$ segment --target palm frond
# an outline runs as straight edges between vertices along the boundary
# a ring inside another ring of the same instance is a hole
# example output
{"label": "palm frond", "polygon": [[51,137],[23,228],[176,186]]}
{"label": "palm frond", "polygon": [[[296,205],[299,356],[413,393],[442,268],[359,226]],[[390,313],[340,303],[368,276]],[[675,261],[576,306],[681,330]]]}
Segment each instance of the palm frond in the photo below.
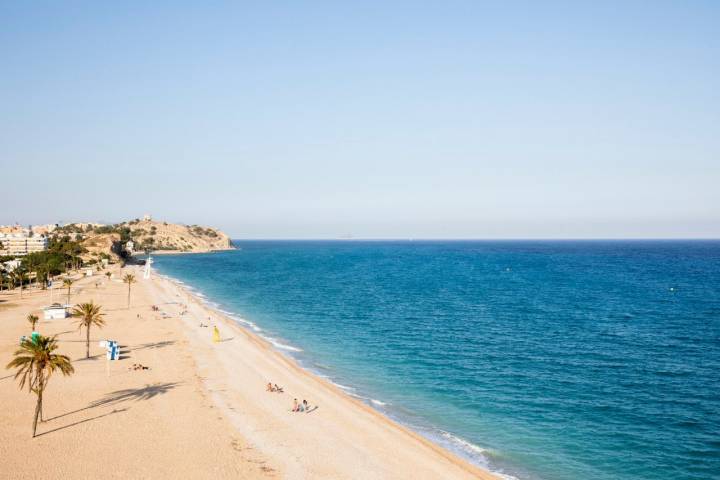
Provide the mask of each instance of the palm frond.
{"label": "palm frond", "polygon": [[101,311],[101,305],[96,305],[92,302],[87,303],[77,304],[73,309],[71,313],[72,317],[78,318],[77,323],[79,324],[79,328],[86,327],[93,325],[101,327],[106,323],[103,318],[104,314]]}
{"label": "palm frond", "polygon": [[54,371],[58,370],[65,375],[73,374],[74,369],[68,356],[53,353],[58,347],[56,337],[37,336],[34,340],[26,340],[22,342],[20,347],[14,354],[14,358],[7,364],[6,369],[17,369],[14,378],[20,379],[19,386],[22,390],[27,384],[30,391],[37,391],[39,379],[44,376],[46,380]]}

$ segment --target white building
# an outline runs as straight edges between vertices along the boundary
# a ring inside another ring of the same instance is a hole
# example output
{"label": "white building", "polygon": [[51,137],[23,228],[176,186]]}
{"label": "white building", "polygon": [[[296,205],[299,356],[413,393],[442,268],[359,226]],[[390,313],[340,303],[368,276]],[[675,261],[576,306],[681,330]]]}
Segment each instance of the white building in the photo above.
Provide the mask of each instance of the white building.
{"label": "white building", "polygon": [[43,251],[48,248],[48,240],[46,236],[38,235],[30,236],[25,232],[20,233],[0,233],[0,255],[24,255],[35,252]]}
{"label": "white building", "polygon": [[62,319],[67,317],[67,309],[60,304],[56,303],[50,306],[43,309],[44,313],[44,320],[58,319]]}

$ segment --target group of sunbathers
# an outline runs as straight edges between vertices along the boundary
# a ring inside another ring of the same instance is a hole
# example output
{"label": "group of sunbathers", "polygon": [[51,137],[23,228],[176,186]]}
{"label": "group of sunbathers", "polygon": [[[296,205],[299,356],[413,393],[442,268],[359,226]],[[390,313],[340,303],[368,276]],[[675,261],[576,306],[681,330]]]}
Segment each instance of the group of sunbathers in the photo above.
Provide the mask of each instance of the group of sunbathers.
{"label": "group of sunbathers", "polygon": [[[303,399],[301,403],[295,398],[293,402],[292,412],[302,412],[309,413],[310,411],[309,405],[307,401]],[[284,393],[283,387],[277,385],[270,382],[268,382],[266,386],[266,391],[271,392]]]}
{"label": "group of sunbathers", "polygon": [[302,412],[309,413],[309,405],[307,401],[303,399],[302,403],[298,403],[296,397],[293,401],[293,406],[292,411],[295,412]]}
{"label": "group of sunbathers", "polygon": [[149,367],[139,364],[134,363],[132,366],[133,367],[128,367],[128,370],[148,370],[149,368]]}

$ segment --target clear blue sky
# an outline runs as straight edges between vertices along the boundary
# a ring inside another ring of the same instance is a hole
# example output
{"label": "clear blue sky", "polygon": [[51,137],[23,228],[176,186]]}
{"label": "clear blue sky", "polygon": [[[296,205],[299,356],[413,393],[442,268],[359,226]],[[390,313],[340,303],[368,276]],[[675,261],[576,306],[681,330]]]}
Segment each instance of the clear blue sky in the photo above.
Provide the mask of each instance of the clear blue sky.
{"label": "clear blue sky", "polygon": [[0,223],[39,223],[78,220],[118,221],[150,213],[159,219],[219,226],[235,237],[259,238],[408,237],[504,238],[573,237],[720,237],[720,1],[611,2],[305,2],[1,2],[0,17]]}

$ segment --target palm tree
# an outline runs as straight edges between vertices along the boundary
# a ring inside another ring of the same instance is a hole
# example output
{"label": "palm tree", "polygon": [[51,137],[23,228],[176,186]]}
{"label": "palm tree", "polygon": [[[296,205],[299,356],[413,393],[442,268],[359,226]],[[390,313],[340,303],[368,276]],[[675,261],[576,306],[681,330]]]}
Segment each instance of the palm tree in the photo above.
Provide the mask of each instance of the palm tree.
{"label": "palm tree", "polygon": [[36,282],[40,280],[42,290],[47,290],[47,284],[49,276],[49,268],[45,265],[39,265],[36,269]]}
{"label": "palm tree", "polygon": [[100,328],[105,324],[103,318],[104,314],[100,313],[101,305],[95,305],[92,301],[89,303],[77,304],[73,309],[71,316],[78,318],[79,329],[86,327],[86,358],[89,358],[90,328],[93,324]]}
{"label": "palm tree", "polygon": [[39,318],[38,316],[33,314],[29,314],[26,318],[29,323],[31,324],[33,332],[34,330],[35,332],[35,327],[39,320]]}
{"label": "palm tree", "polygon": [[74,282],[71,278],[67,278],[63,280],[63,286],[67,288],[67,302],[68,306],[70,304],[71,288]]}
{"label": "palm tree", "polygon": [[43,393],[52,374],[57,370],[67,376],[73,373],[74,369],[69,358],[64,355],[53,353],[58,347],[55,336],[51,337],[38,336],[35,341],[27,340],[22,342],[20,348],[14,354],[14,359],[6,365],[7,369],[16,368],[15,379],[20,378],[20,390],[27,384],[29,391],[37,394],[37,400],[33,424],[33,436],[35,438],[38,418],[42,419],[42,413]]}
{"label": "palm tree", "polygon": [[128,284],[128,310],[130,307],[130,301],[131,285],[136,282],[136,277],[132,274],[126,274],[123,278],[123,282]]}
{"label": "palm tree", "polygon": [[24,283],[27,278],[27,276],[24,271],[17,268],[11,274],[13,282],[13,286],[19,282],[20,286],[20,296],[21,300],[24,286]]}

